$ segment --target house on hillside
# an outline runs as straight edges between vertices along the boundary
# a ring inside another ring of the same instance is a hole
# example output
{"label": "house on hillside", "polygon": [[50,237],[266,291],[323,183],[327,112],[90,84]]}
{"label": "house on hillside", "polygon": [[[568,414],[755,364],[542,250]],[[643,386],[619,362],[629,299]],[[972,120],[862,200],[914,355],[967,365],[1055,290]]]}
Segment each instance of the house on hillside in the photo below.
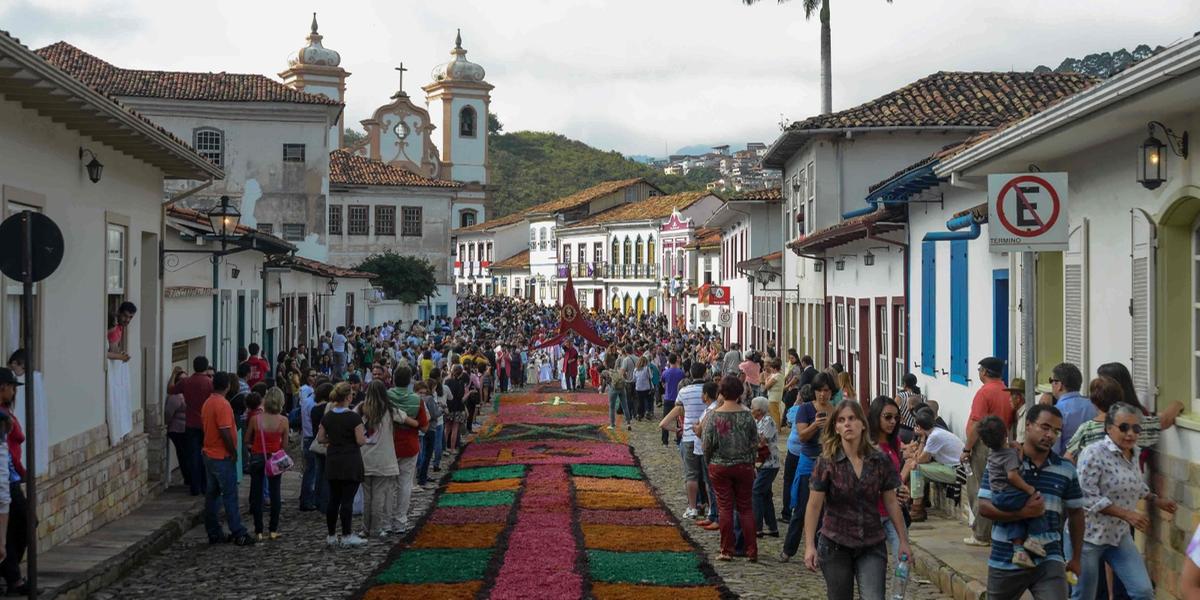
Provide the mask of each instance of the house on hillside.
{"label": "house on hillside", "polygon": [[904,268],[910,240],[905,222],[909,213],[937,205],[916,203],[907,211],[901,205],[871,193],[871,187],[947,146],[1045,108],[1095,83],[1092,78],[1075,74],[938,72],[859,106],[793,123],[772,145],[762,160],[765,168],[783,168],[784,193],[782,228],[789,241],[783,262],[783,283],[797,290],[795,301],[785,300],[783,345],[816,357],[819,366],[840,362],[854,374],[862,396],[893,392],[896,380],[907,370],[907,344],[900,341],[908,329]]}

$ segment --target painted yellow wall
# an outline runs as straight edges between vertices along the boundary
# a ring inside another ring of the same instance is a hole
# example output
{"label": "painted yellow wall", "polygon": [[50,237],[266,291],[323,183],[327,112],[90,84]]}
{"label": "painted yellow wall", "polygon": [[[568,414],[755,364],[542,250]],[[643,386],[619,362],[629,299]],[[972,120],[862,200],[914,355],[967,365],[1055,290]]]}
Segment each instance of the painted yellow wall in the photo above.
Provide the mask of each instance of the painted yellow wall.
{"label": "painted yellow wall", "polygon": [[1040,252],[1038,256],[1036,278],[1036,340],[1037,376],[1035,381],[1039,383],[1048,381],[1053,367],[1062,362],[1064,353],[1064,334],[1063,311],[1064,294],[1063,281],[1063,256],[1061,252]]}
{"label": "painted yellow wall", "polygon": [[1192,404],[1191,380],[1187,375],[1193,371],[1190,364],[1192,336],[1178,333],[1192,331],[1193,312],[1191,307],[1193,278],[1192,259],[1193,246],[1192,237],[1193,225],[1200,214],[1200,200],[1193,197],[1184,197],[1173,204],[1159,216],[1155,308],[1157,329],[1155,339],[1156,380],[1159,390],[1157,406],[1166,406],[1177,400],[1182,400],[1189,410],[1197,410]]}

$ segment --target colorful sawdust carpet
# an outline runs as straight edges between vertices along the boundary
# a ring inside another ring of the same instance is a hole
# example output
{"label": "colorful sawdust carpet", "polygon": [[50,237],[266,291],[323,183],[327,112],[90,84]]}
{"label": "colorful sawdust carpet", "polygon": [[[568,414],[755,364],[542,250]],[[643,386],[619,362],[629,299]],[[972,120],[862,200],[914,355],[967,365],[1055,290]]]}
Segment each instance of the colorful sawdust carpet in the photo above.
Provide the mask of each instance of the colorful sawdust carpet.
{"label": "colorful sawdust carpet", "polygon": [[413,599],[428,600],[469,598],[516,599],[715,600],[734,597],[648,485],[622,431],[607,429],[607,397],[598,394],[542,393],[504,394],[497,403],[498,411],[462,452],[447,483],[439,490],[434,507],[417,529],[407,536],[361,590],[360,596],[370,600]]}

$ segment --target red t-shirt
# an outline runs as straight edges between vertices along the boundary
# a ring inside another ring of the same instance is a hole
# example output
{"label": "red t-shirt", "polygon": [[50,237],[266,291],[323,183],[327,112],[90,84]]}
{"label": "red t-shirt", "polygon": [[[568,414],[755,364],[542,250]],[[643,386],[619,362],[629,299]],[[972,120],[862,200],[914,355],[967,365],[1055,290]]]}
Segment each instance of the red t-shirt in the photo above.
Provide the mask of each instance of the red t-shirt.
{"label": "red t-shirt", "polygon": [[1011,400],[1011,394],[1005,390],[1004,384],[999,381],[992,381],[985,384],[976,394],[973,400],[969,418],[969,422],[977,422],[989,415],[998,416],[1005,424],[1006,429],[1010,427],[1014,416]]}
{"label": "red t-shirt", "polygon": [[[419,428],[405,427],[398,426],[393,428],[393,439],[395,450],[396,458],[407,458],[419,455],[420,448]],[[419,406],[418,414],[416,418],[420,427],[427,427],[429,419],[423,400]]]}
{"label": "red t-shirt", "polygon": [[270,370],[269,364],[266,360],[259,356],[251,356],[246,362],[250,368],[250,372],[246,379],[246,383],[251,387],[264,380]]}
{"label": "red t-shirt", "polygon": [[168,387],[168,394],[183,394],[185,402],[186,427],[198,429],[202,427],[201,410],[206,400],[213,391],[212,378],[203,373],[195,373],[190,376],[181,380],[177,385]]}
{"label": "red t-shirt", "polygon": [[15,414],[9,412],[10,418],[12,422],[12,428],[7,437],[7,443],[14,467],[21,479],[25,480],[26,472],[22,462],[22,445],[25,441],[25,437],[19,421]]}

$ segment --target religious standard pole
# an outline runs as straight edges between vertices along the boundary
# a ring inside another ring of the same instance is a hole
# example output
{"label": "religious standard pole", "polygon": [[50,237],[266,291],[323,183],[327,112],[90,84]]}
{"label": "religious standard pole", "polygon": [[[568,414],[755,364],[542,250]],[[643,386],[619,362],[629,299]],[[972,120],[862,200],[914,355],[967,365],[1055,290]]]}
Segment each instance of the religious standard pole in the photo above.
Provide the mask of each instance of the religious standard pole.
{"label": "religious standard pole", "polygon": [[25,381],[26,466],[27,500],[26,508],[27,548],[27,580],[30,591],[28,597],[36,599],[38,595],[37,534],[36,447],[35,403],[36,399],[35,373],[38,366],[36,362],[37,353],[34,345],[33,322],[33,250],[32,211],[23,211],[22,216],[22,249],[24,337],[23,344],[26,352]]}

